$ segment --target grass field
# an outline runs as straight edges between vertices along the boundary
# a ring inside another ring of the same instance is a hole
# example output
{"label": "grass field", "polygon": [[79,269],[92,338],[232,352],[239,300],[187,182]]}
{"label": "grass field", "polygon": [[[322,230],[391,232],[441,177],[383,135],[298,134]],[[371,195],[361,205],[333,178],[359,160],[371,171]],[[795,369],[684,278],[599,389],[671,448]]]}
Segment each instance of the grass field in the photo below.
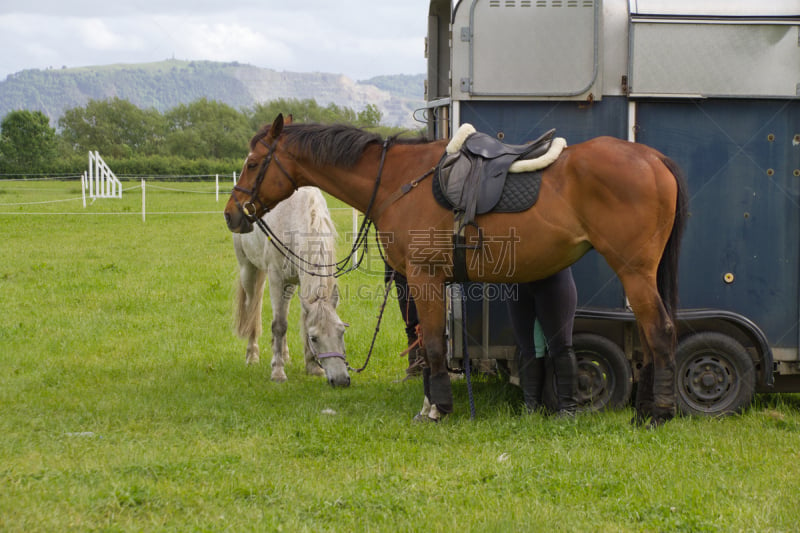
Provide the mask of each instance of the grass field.
{"label": "grass field", "polygon": [[[422,402],[420,380],[402,382],[404,337],[396,304],[389,307],[370,366],[346,389],[330,389],[322,379],[304,375],[298,335],[290,335],[291,360],[286,384],[269,382],[269,365],[244,366],[245,344],[231,333],[231,314],[236,262],[211,183],[148,184],[146,222],[141,219],[141,189],[126,190],[122,200],[99,200],[83,209],[75,182],[0,182],[0,225],[3,241],[0,257],[0,455],[0,531],[796,531],[800,526],[800,396],[764,395],[745,414],[721,419],[678,419],[653,432],[630,427],[631,410],[585,415],[569,420],[522,414],[519,391],[490,377],[475,378],[477,418],[470,421],[465,382],[454,382],[456,413],[439,425],[416,425],[410,419]],[[367,270],[343,277],[340,316],[352,324],[345,336],[351,365],[362,365],[374,329],[382,284],[381,265],[371,261]],[[350,229],[350,212],[335,210],[343,234]]]}

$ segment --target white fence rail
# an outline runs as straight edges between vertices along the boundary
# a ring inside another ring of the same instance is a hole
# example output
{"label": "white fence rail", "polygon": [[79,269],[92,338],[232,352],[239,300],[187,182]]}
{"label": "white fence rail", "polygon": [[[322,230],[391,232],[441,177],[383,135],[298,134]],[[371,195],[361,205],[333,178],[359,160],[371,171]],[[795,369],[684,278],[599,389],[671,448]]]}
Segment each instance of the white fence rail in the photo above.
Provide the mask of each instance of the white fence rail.
{"label": "white fence rail", "polygon": [[[223,201],[227,201],[227,195],[230,190],[226,187],[220,187],[220,174],[213,175],[169,176],[153,176],[137,178],[123,177],[126,181],[134,181],[124,190],[129,191],[141,188],[141,218],[144,223],[148,215],[210,215],[219,216],[220,211],[191,211],[147,212],[147,194],[158,190],[200,194],[214,194],[216,203],[220,202],[220,192],[223,191]],[[137,215],[135,211],[93,213],[84,211],[52,212],[10,211],[11,208],[19,208],[23,206],[39,206],[45,204],[68,203],[83,200],[83,207],[86,208],[86,191],[90,189],[90,198],[121,198],[123,190],[119,179],[111,173],[109,168],[109,172],[117,184],[107,186],[106,193],[114,196],[101,196],[97,187],[90,188],[86,172],[80,177],[83,190],[83,197],[63,198],[52,200],[42,200],[30,202],[16,202],[6,203],[0,201],[0,215],[4,216],[9,215],[52,215],[56,216],[75,215],[95,215],[102,216],[125,215]],[[194,179],[199,178],[213,178],[214,191],[201,191],[161,186],[156,184],[164,179],[179,181],[186,178]],[[0,199],[3,195],[2,184],[6,181],[10,183],[51,181],[56,182],[68,182],[76,179],[80,176],[74,175],[57,178],[49,178],[30,175],[20,179],[0,180]],[[361,214],[358,210],[348,207],[328,208],[332,211],[350,211],[352,216],[352,235],[355,236],[358,232]],[[230,177],[234,186],[238,178],[235,170]],[[358,253],[354,251],[353,262],[357,262]],[[94,162],[99,158],[95,151]],[[223,176],[223,182],[229,178]],[[147,186],[147,180],[152,182]],[[140,184],[135,183],[140,180]]]}

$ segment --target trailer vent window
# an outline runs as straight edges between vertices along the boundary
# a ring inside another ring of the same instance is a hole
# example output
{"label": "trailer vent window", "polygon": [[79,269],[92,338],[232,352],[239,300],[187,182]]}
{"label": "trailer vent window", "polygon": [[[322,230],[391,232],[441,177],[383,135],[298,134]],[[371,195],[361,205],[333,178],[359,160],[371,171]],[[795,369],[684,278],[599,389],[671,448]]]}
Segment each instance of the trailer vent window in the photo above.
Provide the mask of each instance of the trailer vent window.
{"label": "trailer vent window", "polygon": [[[533,0],[520,0],[518,5],[516,0],[490,0],[489,5],[490,8],[498,8],[502,7],[509,8],[514,8],[518,7],[525,8],[529,8],[533,6]],[[537,7],[547,7],[548,0],[537,0]],[[573,1],[579,1],[577,0],[570,0]]]}
{"label": "trailer vent window", "polygon": [[536,0],[535,5],[533,0],[520,0],[518,6],[516,0],[505,0],[504,4],[501,0],[490,0],[489,6],[497,8],[503,6],[509,8],[513,8],[518,7],[527,8],[531,7],[544,8],[550,7],[555,8],[567,7],[572,8],[594,8],[594,0]]}

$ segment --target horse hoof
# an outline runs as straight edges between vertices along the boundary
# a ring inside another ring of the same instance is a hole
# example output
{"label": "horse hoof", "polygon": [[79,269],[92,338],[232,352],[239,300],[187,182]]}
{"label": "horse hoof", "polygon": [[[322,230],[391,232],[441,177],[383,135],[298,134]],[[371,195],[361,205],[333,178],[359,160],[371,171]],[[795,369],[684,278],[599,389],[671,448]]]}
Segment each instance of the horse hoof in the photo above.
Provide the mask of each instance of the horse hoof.
{"label": "horse hoof", "polygon": [[554,414],[555,418],[560,419],[575,419],[577,416],[577,411],[574,409],[569,408],[565,409],[561,409],[557,410]]}
{"label": "horse hoof", "polygon": [[420,413],[419,413],[414,416],[412,420],[416,423],[438,423],[439,420],[431,417],[427,415]]}
{"label": "horse hoof", "polygon": [[444,417],[446,413],[442,413],[442,411],[438,408],[436,404],[428,405],[426,404],[421,412],[416,415],[413,420],[416,422],[430,422],[437,423]]}
{"label": "horse hoof", "polygon": [[659,417],[655,416],[652,417],[648,426],[648,429],[656,429],[661,427],[665,425],[672,417]]}
{"label": "horse hoof", "polygon": [[287,381],[288,379],[284,372],[280,372],[282,373],[273,373],[271,377],[271,381],[278,383],[283,383]]}
{"label": "horse hoof", "polygon": [[246,357],[246,365],[252,365],[257,364],[261,361],[258,355],[249,355],[247,356]]}
{"label": "horse hoof", "polygon": [[672,419],[675,415],[675,407],[672,405],[655,405],[652,410],[652,415],[651,426],[654,427],[660,426]]}
{"label": "horse hoof", "polygon": [[655,429],[662,426],[672,419],[672,416],[656,415],[658,414],[648,415],[637,412],[630,421],[631,425],[638,428],[645,427],[648,429]]}

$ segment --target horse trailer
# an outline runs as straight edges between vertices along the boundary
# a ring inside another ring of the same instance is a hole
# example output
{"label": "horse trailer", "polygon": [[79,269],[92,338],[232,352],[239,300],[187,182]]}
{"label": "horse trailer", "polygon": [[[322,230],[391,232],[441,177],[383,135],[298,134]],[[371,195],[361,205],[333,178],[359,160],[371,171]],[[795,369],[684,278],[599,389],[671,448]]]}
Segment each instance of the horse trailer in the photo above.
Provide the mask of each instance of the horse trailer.
{"label": "horse trailer", "polygon": [[[524,143],[552,127],[572,145],[604,134],[650,145],[681,164],[689,182],[690,212],[681,250],[676,384],[679,409],[685,413],[715,415],[738,411],[749,404],[755,392],[800,392],[800,30],[800,1],[755,2],[748,0],[466,0],[430,0],[428,17],[426,108],[428,134],[435,138],[447,138],[464,122],[509,143]],[[574,340],[579,366],[579,400],[585,410],[628,404],[642,361],[638,332],[619,280],[601,256],[592,250],[573,266],[579,300]],[[503,299],[514,296],[503,286],[468,284],[449,288],[448,335],[451,366],[463,366],[465,355],[478,366],[490,364],[513,379],[515,346]]]}

